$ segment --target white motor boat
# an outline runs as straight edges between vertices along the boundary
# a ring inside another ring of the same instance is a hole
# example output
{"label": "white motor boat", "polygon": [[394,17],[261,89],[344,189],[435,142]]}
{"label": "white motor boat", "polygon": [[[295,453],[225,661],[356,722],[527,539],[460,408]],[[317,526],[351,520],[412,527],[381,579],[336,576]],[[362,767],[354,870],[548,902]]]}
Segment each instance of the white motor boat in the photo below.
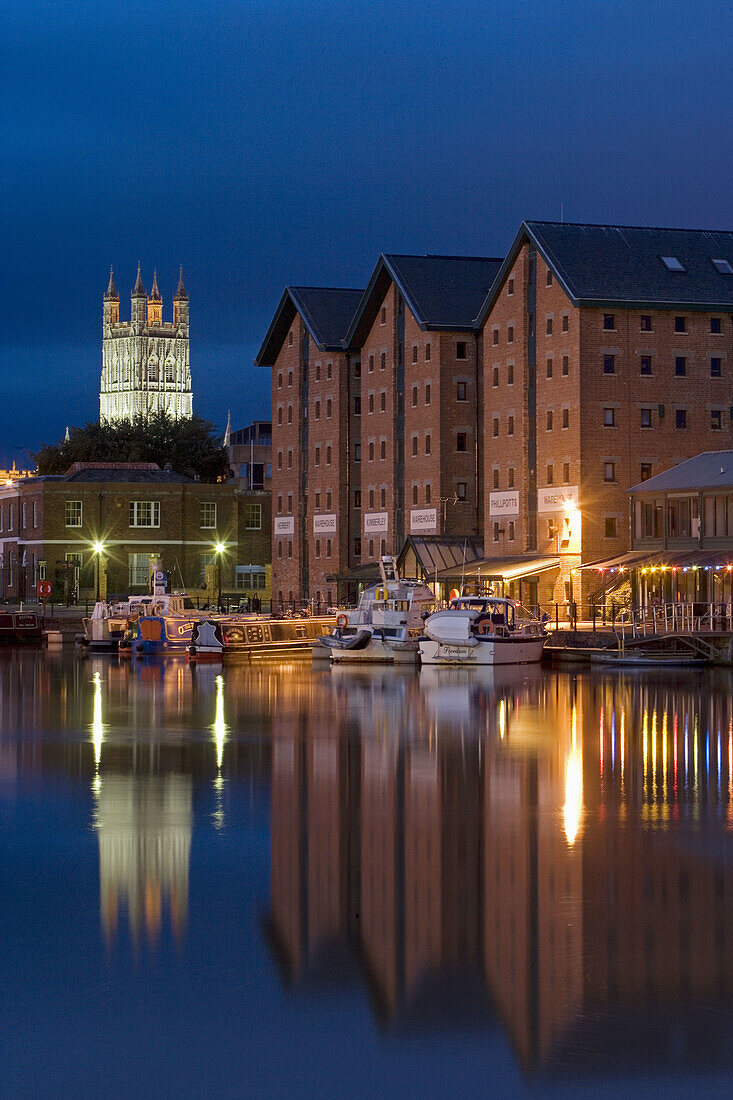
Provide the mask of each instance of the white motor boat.
{"label": "white motor boat", "polygon": [[431,614],[425,622],[423,634],[419,640],[420,661],[425,665],[495,665],[533,663],[539,662],[547,636],[541,622],[534,618],[519,617],[516,601],[500,597],[465,596],[454,599],[448,609]]}
{"label": "white motor boat", "polygon": [[356,611],[342,612],[337,616],[335,631],[318,639],[314,647],[314,659],[329,655],[333,663],[415,663],[417,659],[417,640],[423,628],[424,616],[435,606],[435,596],[431,589],[420,580],[400,578],[395,561],[390,555],[380,559],[381,581],[367,587],[363,592]]}

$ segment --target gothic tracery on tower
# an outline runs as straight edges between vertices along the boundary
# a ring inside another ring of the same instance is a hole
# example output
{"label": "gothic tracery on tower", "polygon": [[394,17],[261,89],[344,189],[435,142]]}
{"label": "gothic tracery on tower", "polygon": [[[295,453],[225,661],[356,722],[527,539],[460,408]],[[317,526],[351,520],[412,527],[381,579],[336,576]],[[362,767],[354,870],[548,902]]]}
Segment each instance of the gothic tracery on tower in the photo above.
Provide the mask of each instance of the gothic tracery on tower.
{"label": "gothic tracery on tower", "polygon": [[131,318],[129,322],[120,322],[118,296],[111,267],[108,287],[103,300],[103,358],[100,395],[100,421],[130,419],[140,415],[146,416],[162,410],[176,418],[192,417],[192,394],[189,361],[189,302],[181,270],[173,305],[173,322],[163,322],[163,300],[158,288],[155,271],[150,295],[146,292],[138,265],[137,279],[131,294]]}

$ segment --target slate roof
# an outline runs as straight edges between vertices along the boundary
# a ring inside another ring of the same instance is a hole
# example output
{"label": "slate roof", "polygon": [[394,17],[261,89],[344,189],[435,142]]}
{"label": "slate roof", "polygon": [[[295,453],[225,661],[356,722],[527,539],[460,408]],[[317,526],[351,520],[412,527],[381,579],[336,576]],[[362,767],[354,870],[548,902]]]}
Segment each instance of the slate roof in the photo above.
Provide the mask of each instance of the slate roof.
{"label": "slate roof", "polygon": [[[641,307],[733,310],[733,274],[723,274],[713,265],[712,260],[728,260],[733,267],[733,231],[674,229],[528,221],[523,223],[478,316],[478,323],[483,323],[525,237],[533,242],[574,304],[580,306],[632,308]],[[670,271],[661,257],[676,257],[684,271]]]}
{"label": "slate roof", "polygon": [[117,467],[95,467],[79,470],[65,475],[64,480],[68,482],[87,482],[102,483],[106,482],[159,484],[172,483],[193,483],[193,479],[171,470],[152,470],[130,469],[122,465]]}
{"label": "slate roof", "polygon": [[640,483],[630,488],[628,493],[639,493],[674,492],[680,490],[692,490],[713,488],[730,489],[733,485],[733,450],[722,450],[702,453]]}
{"label": "slate roof", "polygon": [[255,365],[271,367],[275,361],[289,329],[296,311],[301,315],[315,343],[323,350],[342,350],[347,329],[362,296],[361,289],[341,288],[287,287],[283,294],[260,350],[254,360]]}
{"label": "slate roof", "polygon": [[502,265],[502,260],[497,258],[426,255],[381,254],[345,339],[349,346],[360,346],[373,322],[391,280],[397,285],[420,328],[424,330],[471,331],[477,328],[475,318]]}

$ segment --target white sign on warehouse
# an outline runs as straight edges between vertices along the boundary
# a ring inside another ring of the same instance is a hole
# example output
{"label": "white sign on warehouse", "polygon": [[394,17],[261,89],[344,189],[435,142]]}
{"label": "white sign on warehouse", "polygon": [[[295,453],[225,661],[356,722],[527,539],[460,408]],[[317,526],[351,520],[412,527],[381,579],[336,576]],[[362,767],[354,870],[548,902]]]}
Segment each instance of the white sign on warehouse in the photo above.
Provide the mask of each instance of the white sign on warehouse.
{"label": "white sign on warehouse", "polygon": [[549,487],[538,491],[538,511],[541,513],[563,511],[571,511],[579,507],[579,494],[577,486],[563,486],[558,488]]}
{"label": "white sign on warehouse", "polygon": [[490,517],[496,517],[513,516],[519,514],[519,491],[508,491],[506,492],[492,492],[489,496],[489,513]]}
{"label": "white sign on warehouse", "polygon": [[375,513],[366,513],[364,516],[364,530],[365,534],[378,534],[387,533],[388,529],[388,521],[389,515],[387,511]]}
{"label": "white sign on warehouse", "polygon": [[410,525],[412,534],[429,533],[437,533],[437,508],[426,508],[424,509],[412,509],[410,513]]}
{"label": "white sign on warehouse", "polygon": [[294,533],[294,516],[285,516],[283,517],[276,517],[274,520],[274,533],[276,537],[281,536],[292,536]]}
{"label": "white sign on warehouse", "polygon": [[329,534],[335,534],[337,529],[337,518],[336,514],[318,514],[313,516],[313,531],[314,535]]}

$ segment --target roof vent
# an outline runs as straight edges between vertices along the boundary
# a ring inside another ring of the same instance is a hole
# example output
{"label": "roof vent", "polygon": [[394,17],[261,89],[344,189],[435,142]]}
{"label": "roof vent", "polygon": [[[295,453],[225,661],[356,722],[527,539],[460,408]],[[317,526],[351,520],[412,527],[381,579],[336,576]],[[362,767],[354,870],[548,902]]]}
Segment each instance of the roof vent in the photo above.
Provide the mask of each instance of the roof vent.
{"label": "roof vent", "polygon": [[729,261],[724,259],[712,259],[712,263],[719,273],[725,275],[733,275],[733,267]]}
{"label": "roof vent", "polygon": [[673,256],[662,256],[661,259],[669,271],[676,272],[684,272],[685,269],[679,260]]}

